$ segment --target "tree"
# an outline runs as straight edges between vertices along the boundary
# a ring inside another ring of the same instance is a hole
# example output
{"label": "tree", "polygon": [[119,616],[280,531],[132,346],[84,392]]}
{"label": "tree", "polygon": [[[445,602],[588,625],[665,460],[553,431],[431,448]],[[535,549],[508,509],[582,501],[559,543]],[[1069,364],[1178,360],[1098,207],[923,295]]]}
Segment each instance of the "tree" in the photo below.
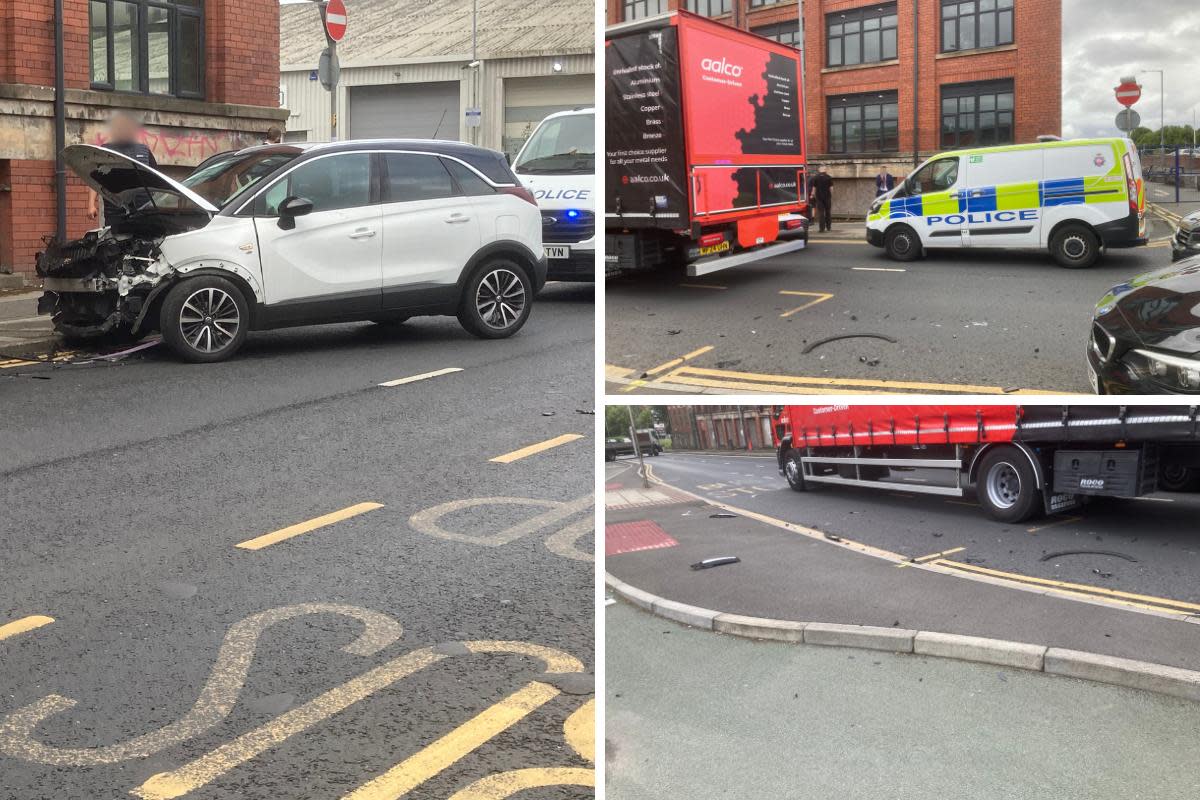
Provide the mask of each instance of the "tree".
{"label": "tree", "polygon": [[[1190,148],[1193,144],[1193,128],[1189,125],[1166,125],[1165,130],[1165,142],[1168,147],[1174,147],[1178,146]],[[1160,134],[1159,129],[1152,130],[1145,127],[1138,127],[1129,135],[1139,148],[1154,147],[1160,147],[1163,138]]]}
{"label": "tree", "polygon": [[605,432],[606,438],[620,438],[629,436],[629,423],[627,411],[625,406],[608,406],[605,410]]}

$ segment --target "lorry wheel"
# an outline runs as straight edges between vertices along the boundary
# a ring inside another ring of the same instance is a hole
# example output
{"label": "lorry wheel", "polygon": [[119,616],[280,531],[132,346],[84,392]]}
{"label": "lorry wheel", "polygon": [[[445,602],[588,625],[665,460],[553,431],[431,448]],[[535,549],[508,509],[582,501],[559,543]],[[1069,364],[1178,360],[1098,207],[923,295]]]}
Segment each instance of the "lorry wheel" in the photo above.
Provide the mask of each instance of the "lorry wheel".
{"label": "lorry wheel", "polygon": [[1160,469],[1158,479],[1158,487],[1164,491],[1179,492],[1190,492],[1200,489],[1200,469],[1186,467],[1172,463],[1166,463]]}
{"label": "lorry wheel", "polygon": [[992,451],[985,456],[979,470],[976,487],[977,499],[992,518],[1004,522],[1021,522],[1034,516],[1040,508],[1041,492],[1036,485],[1036,476],[1026,456],[1015,448],[1003,447]]}
{"label": "lorry wheel", "polygon": [[249,324],[249,307],[241,291],[231,282],[219,276],[205,275],[180,282],[170,289],[161,306],[159,327],[165,343],[177,356],[194,363],[210,363],[225,360],[237,352],[245,341]]}
{"label": "lorry wheel", "polygon": [[800,459],[800,454],[796,451],[790,451],[785,459],[785,475],[791,488],[795,491],[802,492],[808,490],[804,478],[802,465]]}
{"label": "lorry wheel", "polygon": [[1100,244],[1095,234],[1088,228],[1081,225],[1067,225],[1056,231],[1050,242],[1050,252],[1060,266],[1073,269],[1086,268],[1092,266],[1100,257]]}
{"label": "lorry wheel", "polygon": [[922,252],[922,247],[919,237],[913,229],[907,225],[900,224],[890,227],[885,235],[884,248],[889,258],[897,261],[908,262],[916,260]]}

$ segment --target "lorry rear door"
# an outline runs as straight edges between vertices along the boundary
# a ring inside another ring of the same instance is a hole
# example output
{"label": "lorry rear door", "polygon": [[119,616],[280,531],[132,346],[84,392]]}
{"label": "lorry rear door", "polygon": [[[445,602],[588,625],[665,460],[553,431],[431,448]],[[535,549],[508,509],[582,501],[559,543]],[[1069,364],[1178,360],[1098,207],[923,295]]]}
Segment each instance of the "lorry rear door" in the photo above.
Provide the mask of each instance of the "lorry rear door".
{"label": "lorry rear door", "polygon": [[965,242],[971,247],[1038,247],[1041,237],[1039,187],[1043,172],[1043,148],[975,152],[965,157],[966,183],[964,189],[967,216]]}

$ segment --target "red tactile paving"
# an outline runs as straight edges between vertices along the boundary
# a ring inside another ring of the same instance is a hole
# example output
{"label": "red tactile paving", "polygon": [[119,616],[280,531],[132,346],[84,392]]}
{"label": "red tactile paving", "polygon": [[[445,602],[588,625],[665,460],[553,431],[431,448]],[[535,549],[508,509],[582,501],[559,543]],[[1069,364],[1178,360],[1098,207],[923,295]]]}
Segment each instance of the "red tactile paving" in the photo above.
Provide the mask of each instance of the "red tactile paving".
{"label": "red tactile paving", "polygon": [[605,484],[605,490],[607,491],[618,490],[623,488],[622,484],[618,482],[610,482]]}
{"label": "red tactile paving", "polygon": [[657,524],[648,520],[616,523],[606,525],[605,534],[605,552],[608,556],[647,550],[675,546],[679,543],[671,537]]}

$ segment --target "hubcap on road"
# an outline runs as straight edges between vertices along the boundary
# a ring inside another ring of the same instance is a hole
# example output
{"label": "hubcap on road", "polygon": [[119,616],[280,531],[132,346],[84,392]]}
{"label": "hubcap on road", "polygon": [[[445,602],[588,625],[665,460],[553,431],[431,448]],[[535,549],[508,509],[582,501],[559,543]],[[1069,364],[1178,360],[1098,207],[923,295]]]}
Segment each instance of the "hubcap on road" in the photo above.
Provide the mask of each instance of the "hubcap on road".
{"label": "hubcap on road", "polygon": [[479,285],[476,298],[477,311],[485,324],[494,329],[502,329],[512,326],[520,317],[526,304],[525,289],[523,283],[515,273],[507,269],[497,269],[485,275]]}
{"label": "hubcap on road", "polygon": [[1006,462],[998,464],[992,468],[988,475],[986,483],[986,489],[990,503],[999,508],[1010,508],[1016,503],[1021,491],[1021,485],[1019,475],[1016,470],[1011,464]]}
{"label": "hubcap on road", "polygon": [[228,293],[218,288],[204,288],[196,291],[185,300],[180,313],[179,324],[181,333],[188,344],[199,352],[212,353],[222,350],[230,344],[237,334],[240,324],[240,315],[236,302]]}

